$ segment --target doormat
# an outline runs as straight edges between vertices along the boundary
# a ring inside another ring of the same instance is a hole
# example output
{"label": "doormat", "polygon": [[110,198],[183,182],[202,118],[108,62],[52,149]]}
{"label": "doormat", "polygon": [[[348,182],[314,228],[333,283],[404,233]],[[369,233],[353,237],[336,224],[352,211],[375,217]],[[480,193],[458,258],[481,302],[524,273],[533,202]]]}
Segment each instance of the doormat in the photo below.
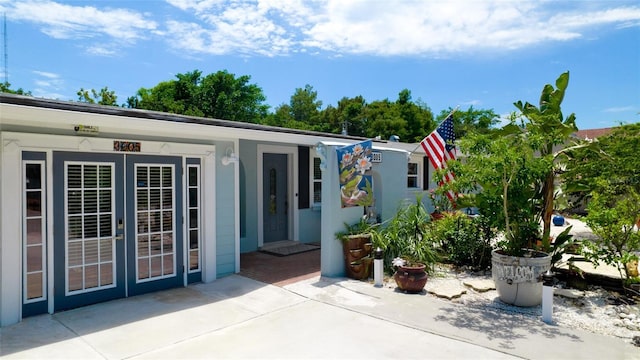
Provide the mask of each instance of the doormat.
{"label": "doormat", "polygon": [[306,252],[320,249],[320,246],[311,244],[303,243],[296,244],[292,244],[266,249],[259,250],[261,252],[272,255],[279,256],[285,256],[302,253]]}

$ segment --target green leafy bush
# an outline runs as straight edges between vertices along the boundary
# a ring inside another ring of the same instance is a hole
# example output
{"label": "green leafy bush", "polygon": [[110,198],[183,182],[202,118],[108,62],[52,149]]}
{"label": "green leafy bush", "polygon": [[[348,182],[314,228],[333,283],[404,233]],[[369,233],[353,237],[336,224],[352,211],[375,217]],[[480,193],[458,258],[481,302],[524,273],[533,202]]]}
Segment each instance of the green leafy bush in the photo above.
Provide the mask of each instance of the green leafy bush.
{"label": "green leafy bush", "polygon": [[444,260],[457,266],[468,266],[474,270],[483,270],[491,267],[491,250],[492,252],[491,240],[496,236],[495,232],[489,224],[487,218],[479,216],[472,218],[461,212],[456,212],[452,213],[448,213],[440,220],[432,223],[432,235],[440,244]]}
{"label": "green leafy bush", "polygon": [[586,219],[588,225],[599,238],[592,240],[586,240],[584,244],[586,249],[582,254],[596,266],[602,262],[606,264],[616,266],[623,280],[632,277],[625,265],[631,261],[638,260],[637,252],[640,251],[640,233],[634,227],[640,213],[640,196],[633,187],[615,187],[606,182],[602,181],[599,188],[592,192],[592,198],[587,208],[588,212]]}

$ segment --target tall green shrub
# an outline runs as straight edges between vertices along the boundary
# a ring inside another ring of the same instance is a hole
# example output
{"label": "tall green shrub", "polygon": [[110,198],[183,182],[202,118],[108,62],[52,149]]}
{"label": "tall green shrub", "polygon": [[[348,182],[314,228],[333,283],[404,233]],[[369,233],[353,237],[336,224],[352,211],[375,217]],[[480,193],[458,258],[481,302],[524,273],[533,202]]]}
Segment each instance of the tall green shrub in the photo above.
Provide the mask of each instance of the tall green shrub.
{"label": "tall green shrub", "polygon": [[492,249],[491,242],[495,236],[495,232],[489,224],[487,217],[476,217],[472,218],[461,212],[448,213],[440,220],[432,223],[434,239],[440,243],[444,260],[457,266],[467,266],[474,270],[485,270],[491,266],[491,253]]}

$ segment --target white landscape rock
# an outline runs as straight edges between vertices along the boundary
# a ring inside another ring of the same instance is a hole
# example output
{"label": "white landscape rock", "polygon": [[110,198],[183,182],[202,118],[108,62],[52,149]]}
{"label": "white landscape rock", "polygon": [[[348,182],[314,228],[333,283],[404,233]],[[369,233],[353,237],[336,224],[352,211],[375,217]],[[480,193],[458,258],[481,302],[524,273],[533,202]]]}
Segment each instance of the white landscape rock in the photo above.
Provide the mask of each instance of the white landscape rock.
{"label": "white landscape rock", "polygon": [[458,279],[447,279],[435,278],[428,281],[425,287],[426,291],[438,297],[450,299],[458,298],[467,292],[466,288],[464,287]]}
{"label": "white landscape rock", "polygon": [[495,290],[495,284],[493,280],[489,278],[469,278],[463,280],[463,285],[470,287],[474,290],[480,292],[484,292],[492,290]]}
{"label": "white landscape rock", "polygon": [[[636,305],[612,305],[609,300],[611,293],[599,287],[594,286],[585,291],[572,289],[554,288],[553,313],[553,323],[561,327],[578,328],[596,333],[620,338],[631,343],[635,341],[633,336],[639,336],[640,326],[640,308]],[[489,277],[466,272],[459,273],[452,271],[442,271],[440,276],[430,278],[426,287],[427,292],[434,296],[438,296],[444,301],[449,301],[469,307],[482,308],[488,308],[505,311],[514,314],[541,319],[542,313],[541,306],[525,308],[509,305],[500,301],[496,290],[492,289],[481,292],[468,284],[473,284],[480,289],[484,289],[480,284],[488,285],[487,280],[492,281]],[[632,314],[633,320],[627,318]]]}
{"label": "white landscape rock", "polygon": [[571,299],[578,299],[584,297],[584,291],[572,289],[563,289],[557,288],[559,289],[554,289],[554,295],[558,296],[562,296]]}

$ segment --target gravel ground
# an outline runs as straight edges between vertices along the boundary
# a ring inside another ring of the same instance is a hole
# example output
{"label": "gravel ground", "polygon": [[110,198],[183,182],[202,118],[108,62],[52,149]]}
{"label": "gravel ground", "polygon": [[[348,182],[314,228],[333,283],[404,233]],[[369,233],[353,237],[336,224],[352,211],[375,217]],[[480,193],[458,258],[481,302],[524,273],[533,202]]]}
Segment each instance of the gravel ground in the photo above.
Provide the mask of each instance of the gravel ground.
{"label": "gravel ground", "polygon": [[[555,291],[553,314],[553,323],[562,327],[578,328],[595,333],[619,338],[640,347],[640,306],[636,304],[625,304],[620,301],[617,293],[608,291],[599,287],[591,286],[587,291],[569,290],[567,296],[577,296],[572,298],[559,295],[560,291]],[[449,300],[442,300],[463,304],[470,307],[487,308],[539,319],[542,315],[542,306],[524,308],[506,304],[500,301],[495,289],[483,292],[482,293],[466,286],[466,293],[456,298]],[[441,270],[439,275],[432,277],[429,281],[458,281],[462,282],[468,279],[491,279],[490,275],[481,275],[469,273],[456,273],[451,270]],[[558,283],[554,288],[559,289],[564,288],[564,283]]]}

